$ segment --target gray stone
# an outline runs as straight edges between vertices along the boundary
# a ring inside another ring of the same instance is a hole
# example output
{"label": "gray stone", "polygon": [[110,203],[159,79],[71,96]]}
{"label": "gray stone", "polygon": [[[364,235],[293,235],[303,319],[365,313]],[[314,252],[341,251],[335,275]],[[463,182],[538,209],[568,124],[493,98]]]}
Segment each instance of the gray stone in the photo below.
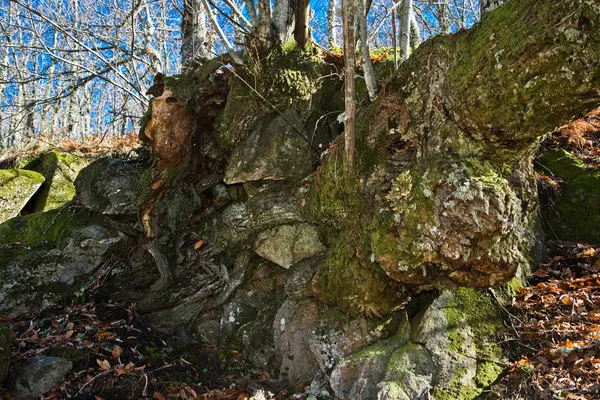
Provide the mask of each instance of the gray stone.
{"label": "gray stone", "polygon": [[137,204],[140,192],[140,177],[138,171],[128,163],[120,160],[108,159],[99,159],[82,170],[75,181],[76,195],[77,199],[89,209],[108,215],[136,214],[137,210]]}
{"label": "gray stone", "polygon": [[427,349],[421,345],[409,342],[403,346],[395,350],[392,354],[389,360],[385,380],[378,385],[378,400],[388,400],[417,399],[422,397],[431,388],[435,378],[434,374],[435,366]]}
{"label": "gray stone", "polygon": [[405,341],[408,337],[410,326],[405,312],[396,313],[381,319],[370,319],[363,316],[349,318],[348,315],[333,307],[321,307],[318,324],[310,334],[310,348],[318,362],[322,372],[329,374],[340,360],[353,354],[380,340],[396,335],[394,341]]}
{"label": "gray stone", "polygon": [[4,258],[8,261],[0,269],[0,313],[6,313],[12,315],[33,312],[38,312],[55,305],[72,296],[98,267],[114,253],[120,250],[127,242],[127,238],[119,233],[111,232],[100,226],[92,225],[71,231],[68,236],[60,241],[59,248],[34,247],[33,249],[0,249],[0,259]]}
{"label": "gray stone", "polygon": [[270,116],[260,121],[256,129],[245,138],[235,149],[225,172],[225,183],[230,184],[261,180],[283,180],[289,178],[303,178],[312,167],[314,158],[309,146],[308,135],[304,129],[297,114],[294,110],[289,109],[280,115],[274,117]]}
{"label": "gray stone", "polygon": [[41,174],[31,171],[16,169],[10,170],[0,170],[0,223],[17,216],[29,200],[36,192],[45,180]]}
{"label": "gray stone", "polygon": [[398,348],[404,345],[409,339],[409,333],[410,327],[406,314],[404,314],[397,333],[392,337],[377,342],[365,348],[354,354],[339,361],[333,370],[330,375],[330,380],[331,386],[338,398],[350,400],[368,400],[375,399],[380,389],[377,385],[386,377],[388,363],[393,352]]}
{"label": "gray stone", "polygon": [[309,224],[303,223],[294,225],[283,225],[260,233],[254,245],[256,253],[262,257],[288,270],[293,265],[302,260],[324,251],[325,247],[319,239],[317,229]]}
{"label": "gray stone", "polygon": [[25,361],[14,370],[11,373],[9,378],[10,382],[8,387],[9,391],[13,392],[17,398],[24,398],[41,397],[53,387],[60,382],[65,375],[69,372],[72,367],[72,363],[61,358],[53,357],[37,356],[33,358]]}
{"label": "gray stone", "polygon": [[12,334],[10,328],[6,327],[0,326],[0,388],[2,387],[2,383],[7,377],[10,364],[11,349],[12,343]]}
{"label": "gray stone", "polygon": [[[463,387],[474,386],[477,369],[476,347],[473,341],[473,334],[470,326],[466,323],[456,326],[450,326],[447,315],[448,309],[451,305],[454,295],[452,291],[444,291],[421,315],[416,318],[410,338],[416,343],[422,344],[429,352],[435,366],[436,378],[436,385],[442,388],[451,386],[452,382],[459,381]],[[450,332],[455,336],[453,344],[450,340]],[[455,346],[460,346],[456,351],[452,350]]]}
{"label": "gray stone", "polygon": [[309,347],[310,333],[316,325],[319,313],[319,305],[315,300],[307,299],[306,300],[294,301],[286,300],[279,309],[273,323],[273,336],[276,351],[281,361],[280,368],[281,375],[287,378],[291,385],[303,382],[308,383],[312,381],[319,368],[316,360]]}

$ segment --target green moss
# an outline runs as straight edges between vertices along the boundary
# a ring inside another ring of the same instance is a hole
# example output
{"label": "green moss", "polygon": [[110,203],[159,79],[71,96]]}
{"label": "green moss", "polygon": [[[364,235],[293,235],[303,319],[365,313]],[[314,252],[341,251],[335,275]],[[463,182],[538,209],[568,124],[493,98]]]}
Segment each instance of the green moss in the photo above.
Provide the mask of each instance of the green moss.
{"label": "green moss", "polygon": [[329,304],[335,305],[344,311],[354,315],[361,314],[374,317],[378,317],[390,314],[406,301],[406,296],[402,295],[400,287],[389,280],[382,270],[368,260],[368,255],[363,256],[360,251],[360,243],[352,244],[357,240],[352,232],[343,232],[331,245],[328,250],[326,260],[319,270],[314,284],[322,299]]}
{"label": "green moss", "polygon": [[74,204],[70,204],[65,207],[45,212],[18,217],[11,219],[0,225],[0,243],[11,243],[18,242],[27,245],[32,245],[41,244],[47,242],[53,243],[58,241],[68,226],[75,209]]}
{"label": "green moss", "polygon": [[543,172],[549,171],[556,176],[564,180],[569,181],[576,178],[586,172],[586,167],[583,161],[573,155],[569,152],[563,149],[556,151],[547,151],[543,153],[540,163],[548,170]]}
{"label": "green moss", "polygon": [[13,218],[1,224],[0,225],[0,243],[13,243],[18,242],[25,245],[33,245],[50,244],[58,242],[67,232],[86,225],[95,224],[101,225],[105,223],[103,216],[84,208],[78,208],[73,201],[60,208],[48,211]]}
{"label": "green moss", "polygon": [[[495,381],[503,370],[495,361],[501,360],[503,355],[502,349],[493,339],[504,329],[503,322],[503,317],[499,309],[485,292],[477,289],[463,288],[456,288],[452,299],[445,310],[448,326],[447,331],[449,339],[449,350],[461,354],[465,354],[465,348],[468,340],[472,340],[476,351],[477,367],[475,379],[472,385],[466,385],[461,381],[466,371],[455,371],[453,380],[448,388],[437,389],[437,398],[444,399],[448,398],[469,400],[475,398],[485,388]],[[470,327],[470,332],[465,330],[465,326]]]}
{"label": "green moss", "polygon": [[565,184],[561,185],[559,198],[553,200],[554,209],[548,210],[544,216],[543,223],[547,235],[552,238],[566,241],[577,242],[600,243],[600,215],[597,210],[600,203],[600,170],[587,169],[580,159],[563,150],[544,153],[540,162],[556,176],[564,180]]}
{"label": "green moss", "polygon": [[45,180],[42,174],[32,171],[16,169],[10,170],[0,170],[0,223],[16,215],[21,211],[28,201],[36,192]]}
{"label": "green moss", "polygon": [[28,204],[29,211],[36,212],[46,211],[58,208],[72,200],[75,194],[75,190],[74,181],[80,171],[89,163],[89,159],[68,153],[52,152],[43,153],[36,159],[27,164],[24,168],[41,173],[46,179],[32,200],[33,204]]}

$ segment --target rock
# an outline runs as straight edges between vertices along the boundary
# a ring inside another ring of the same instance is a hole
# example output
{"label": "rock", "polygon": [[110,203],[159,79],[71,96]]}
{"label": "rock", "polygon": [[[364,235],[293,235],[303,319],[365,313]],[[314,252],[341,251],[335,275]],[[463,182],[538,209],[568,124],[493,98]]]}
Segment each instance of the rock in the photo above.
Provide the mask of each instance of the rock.
{"label": "rock", "polygon": [[44,177],[40,173],[24,170],[14,169],[12,170],[0,170],[0,223],[5,221],[18,215],[30,199],[37,191],[44,181]]}
{"label": "rock", "polygon": [[310,333],[316,325],[319,312],[319,304],[311,298],[299,301],[286,300],[278,311],[273,324],[273,335],[276,352],[281,361],[280,368],[281,375],[287,378],[291,385],[304,382],[308,384],[319,370],[318,364],[310,349]]}
{"label": "rock", "polygon": [[288,270],[293,265],[302,260],[324,251],[325,247],[319,239],[317,230],[314,226],[307,224],[299,224],[295,225],[283,225],[260,233],[254,245],[256,253],[262,257]]}
{"label": "rock", "polygon": [[72,266],[71,271],[66,271],[61,276],[61,281],[72,281],[76,276],[90,273],[95,269],[112,254],[118,251],[121,246],[127,241],[127,237],[118,232],[108,230],[102,226],[94,225],[88,225],[71,232],[68,238],[64,238],[59,244],[64,255],[63,262]]}
{"label": "rock", "polygon": [[249,241],[253,241],[261,231],[280,225],[287,225],[306,221],[306,216],[300,204],[301,191],[297,188],[284,188],[277,190],[263,190],[245,201],[237,201],[227,206],[218,214],[209,214],[201,222],[199,236],[208,240],[216,251],[229,251]]}
{"label": "rock", "polygon": [[12,334],[10,328],[6,327],[0,326],[0,389],[2,385],[8,374],[10,363],[11,350],[12,342]]}
{"label": "rock", "polygon": [[401,325],[406,332],[404,336],[408,335],[409,323],[405,312],[400,312],[381,319],[371,319],[361,316],[348,319],[348,315],[333,307],[322,306],[317,325],[310,333],[310,347],[323,373],[329,374],[340,360],[353,354],[380,340],[388,338],[398,332]]}
{"label": "rock", "polygon": [[83,203],[85,207],[103,214],[112,215],[135,214],[137,210],[137,203],[140,192],[140,175],[133,166],[124,161],[104,158],[94,162],[82,170],[75,181],[77,199]]}
{"label": "rock", "polygon": [[376,398],[378,390],[377,384],[385,378],[388,362],[394,350],[405,344],[409,339],[410,326],[407,318],[405,313],[396,334],[392,337],[377,342],[339,361],[333,370],[330,375],[330,384],[337,397],[344,399],[368,400]]}
{"label": "rock", "polygon": [[377,400],[383,400],[418,399],[424,396],[432,386],[435,378],[434,374],[435,366],[427,349],[421,345],[412,342],[408,342],[403,346],[395,350],[389,360],[385,380],[378,385],[378,393]]}
{"label": "rock", "polygon": [[72,200],[75,193],[74,181],[82,168],[89,164],[90,160],[85,158],[67,153],[62,153],[53,151],[41,155],[36,159],[30,162],[23,168],[27,170],[38,172],[44,176],[45,181],[41,186],[34,200],[34,204],[31,204],[31,211],[36,212],[51,210],[59,208]]}
{"label": "rock", "polygon": [[65,375],[69,372],[72,367],[72,363],[61,358],[53,357],[37,356],[33,358],[25,361],[12,371],[9,378],[10,382],[8,388],[18,398],[29,398],[42,396],[60,382]]}
{"label": "rock", "polygon": [[304,129],[298,115],[294,110],[288,109],[283,115],[269,116],[260,121],[257,126],[234,150],[225,172],[225,183],[231,184],[262,180],[284,180],[290,178],[303,178],[313,165],[314,159],[310,146],[307,133]]}
{"label": "rock", "polygon": [[93,225],[72,230],[67,237],[60,240],[58,247],[36,246],[30,249],[23,247],[11,249],[0,249],[0,309],[0,313],[5,313],[13,315],[43,310],[49,307],[54,306],[73,295],[76,291],[81,289],[80,285],[88,280],[90,275],[104,261],[113,254],[121,250],[127,243],[127,238],[119,233],[109,231],[103,227]]}
{"label": "rock", "polygon": [[[451,291],[444,291],[430,306],[414,319],[411,334],[411,340],[425,348],[433,363],[431,392],[436,399],[475,398],[498,377],[502,370],[498,365],[502,358],[502,349],[496,343],[495,336],[504,329],[502,315],[499,309],[483,291],[465,288],[459,288]],[[392,365],[388,368],[391,377],[397,375],[395,382],[407,395],[423,389],[430,378],[428,374],[421,372],[428,368],[421,358],[416,357],[415,352],[423,353],[419,347],[409,347],[396,355],[395,360],[402,361],[403,369],[411,373],[393,373],[398,369]]]}

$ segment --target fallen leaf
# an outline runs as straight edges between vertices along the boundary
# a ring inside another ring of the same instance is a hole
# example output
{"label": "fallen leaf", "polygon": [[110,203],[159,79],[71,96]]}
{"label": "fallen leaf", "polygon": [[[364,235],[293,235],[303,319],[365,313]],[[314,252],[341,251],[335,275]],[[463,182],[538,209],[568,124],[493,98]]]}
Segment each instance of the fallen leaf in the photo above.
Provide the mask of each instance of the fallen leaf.
{"label": "fallen leaf", "polygon": [[203,240],[198,240],[194,245],[194,249],[199,249],[203,246],[204,242]]}
{"label": "fallen leaf", "polygon": [[158,392],[154,392],[153,397],[154,399],[161,400],[165,400],[165,397],[161,394]]}
{"label": "fallen leaf", "polygon": [[113,347],[112,354],[113,359],[117,360],[121,356],[122,350],[122,349],[120,346],[116,345]]}
{"label": "fallen leaf", "polygon": [[107,371],[111,369],[111,366],[108,360],[102,360],[98,359],[96,360],[99,366],[101,371]]}

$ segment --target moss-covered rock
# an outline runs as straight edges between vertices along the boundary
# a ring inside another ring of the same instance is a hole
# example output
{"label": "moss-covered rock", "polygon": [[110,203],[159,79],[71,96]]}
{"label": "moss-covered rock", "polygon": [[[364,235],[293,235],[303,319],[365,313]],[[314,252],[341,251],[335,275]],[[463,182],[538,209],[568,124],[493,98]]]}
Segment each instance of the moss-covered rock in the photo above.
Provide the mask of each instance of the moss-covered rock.
{"label": "moss-covered rock", "polygon": [[435,398],[465,400],[475,398],[499,376],[502,371],[500,366],[503,355],[502,348],[496,344],[496,336],[504,330],[503,317],[499,308],[486,293],[476,289],[459,288],[453,291],[444,292],[433,302],[431,306],[416,318],[411,335],[412,341],[423,345],[430,352],[435,367],[434,392]]}
{"label": "moss-covered rock", "polygon": [[18,242],[25,245],[54,244],[58,242],[66,232],[91,224],[101,224],[105,223],[104,218],[96,212],[79,207],[74,203],[70,203],[60,208],[40,213],[36,213],[28,215],[13,218],[0,225],[0,243],[13,243]]}
{"label": "moss-covered rock", "polygon": [[600,243],[600,214],[598,210],[600,203],[600,169],[587,168],[581,160],[564,150],[545,152],[540,161],[547,170],[542,172],[550,172],[565,182],[560,187],[558,198],[553,200],[554,207],[546,208],[543,221],[546,234],[549,238],[575,242]]}
{"label": "moss-covered rock", "polygon": [[26,170],[15,169],[11,170],[0,170],[0,223],[18,215],[29,200],[37,191],[44,181],[44,176],[36,172]]}
{"label": "moss-covered rock", "polygon": [[38,312],[72,298],[77,291],[83,289],[92,272],[111,256],[117,254],[129,243],[124,235],[97,225],[87,225],[80,228],[70,228],[68,237],[62,237],[55,247],[49,244],[8,248],[0,247],[0,312],[13,315],[32,312]]}
{"label": "moss-covered rock", "polygon": [[45,177],[45,181],[40,188],[34,199],[32,199],[33,203],[28,205],[32,212],[46,211],[56,209],[64,205],[73,199],[75,192],[74,182],[81,169],[88,165],[90,160],[83,157],[67,153],[63,153],[51,151],[43,154],[26,164],[23,169],[35,171],[40,173]]}

